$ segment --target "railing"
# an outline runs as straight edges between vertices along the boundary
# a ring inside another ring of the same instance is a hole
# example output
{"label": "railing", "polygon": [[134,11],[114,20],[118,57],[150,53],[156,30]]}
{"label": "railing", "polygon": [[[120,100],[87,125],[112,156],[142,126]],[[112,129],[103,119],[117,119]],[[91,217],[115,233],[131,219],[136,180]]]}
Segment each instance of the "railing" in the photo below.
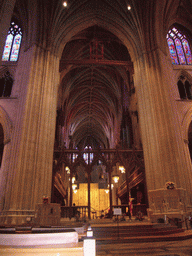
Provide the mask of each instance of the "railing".
{"label": "railing", "polygon": [[[71,217],[77,217],[81,219],[86,218],[88,218],[88,206],[72,206],[71,209]],[[91,208],[91,219],[103,218],[110,217],[109,214],[109,207],[105,209],[104,209],[101,211],[97,211],[93,208]],[[135,216],[139,213],[137,212],[142,212],[143,215],[147,215],[147,209],[145,204],[133,204],[133,206],[132,215]],[[68,206],[62,206],[61,209],[61,218],[70,218],[70,207]],[[127,214],[129,204],[124,204],[122,205],[113,205],[112,208],[112,214],[114,209],[115,208],[121,208],[122,210],[122,214]]]}
{"label": "railing", "polygon": [[[72,206],[71,208],[72,216],[70,217],[74,217],[79,216],[80,218],[84,218],[88,217],[88,206]],[[61,209],[61,218],[69,218],[70,216],[70,207],[68,206],[62,206]]]}
{"label": "railing", "polygon": [[178,218],[171,218],[167,216],[168,220],[170,224],[173,224],[179,228],[182,228],[182,223],[184,223],[184,221],[185,221],[185,225],[186,224],[186,220],[183,220],[182,220]]}
{"label": "railing", "polygon": [[91,214],[91,219],[97,219],[98,217],[98,211],[97,211],[93,208],[91,206],[91,212],[92,216]]}
{"label": "railing", "polygon": [[100,219],[108,217],[111,217],[109,215],[109,211],[110,207],[106,207],[108,208],[97,211],[96,210],[92,208],[92,213],[91,211],[92,215],[92,219]]}

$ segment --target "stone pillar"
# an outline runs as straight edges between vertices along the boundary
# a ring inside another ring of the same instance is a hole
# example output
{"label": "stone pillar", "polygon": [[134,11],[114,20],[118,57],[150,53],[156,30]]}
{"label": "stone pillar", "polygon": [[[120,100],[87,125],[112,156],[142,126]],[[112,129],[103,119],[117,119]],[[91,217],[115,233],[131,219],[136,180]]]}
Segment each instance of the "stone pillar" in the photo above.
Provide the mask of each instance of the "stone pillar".
{"label": "stone pillar", "polygon": [[[135,73],[135,85],[138,97],[139,113],[139,118],[141,129],[145,163],[146,175],[146,179],[148,191],[152,190],[165,189],[165,183],[169,181],[174,182],[177,188],[182,188],[187,190],[188,197],[186,199],[186,203],[189,203],[189,196],[192,190],[192,185],[190,182],[192,179],[192,171],[187,167],[184,149],[184,143],[181,129],[177,114],[176,101],[172,98],[171,87],[176,86],[172,73],[172,67],[169,58],[159,49],[155,50],[145,54],[134,63]],[[152,203],[149,197],[149,207]]]}
{"label": "stone pillar", "polygon": [[[91,219],[91,168],[89,165],[87,169],[88,179],[88,219]],[[90,159],[90,155],[89,153],[89,157]]]}
{"label": "stone pillar", "polygon": [[73,170],[72,166],[70,166],[70,184],[69,188],[70,192],[69,207],[70,207],[69,214],[70,220],[73,216],[73,207],[72,209],[73,203],[73,193],[72,184]]}
{"label": "stone pillar", "polygon": [[10,141],[4,144],[3,159],[2,164],[0,170],[0,213],[3,210],[5,202],[5,193],[6,185],[8,178],[8,171],[5,167],[5,163],[8,161],[10,161],[10,155],[11,145]]}
{"label": "stone pillar", "polygon": [[[52,168],[55,132],[56,115],[57,93],[59,81],[59,59],[46,50],[34,45],[24,54],[20,56],[18,71],[15,78],[15,86],[18,90],[19,104],[11,143],[12,145],[10,165],[8,162],[7,167],[9,170],[5,201],[4,214],[9,216],[6,221],[12,224],[26,221],[22,215],[32,215],[36,204],[42,202],[43,196],[51,197]],[[18,215],[18,217],[13,217],[13,215]]]}
{"label": "stone pillar", "polygon": [[1,5],[0,6],[0,39],[1,37],[0,44],[0,66],[1,64],[2,55],[6,39],[10,25],[11,20],[16,0],[12,0],[6,1],[8,0],[3,0]]}
{"label": "stone pillar", "polygon": [[4,136],[4,144],[3,157],[0,169],[0,213],[4,207],[5,199],[5,192],[6,184],[8,177],[8,171],[6,167],[6,163],[10,161],[10,157],[11,143],[10,144],[11,138],[11,134],[13,125],[9,117],[5,111],[1,106],[0,109],[0,122],[3,128]]}
{"label": "stone pillar", "polygon": [[112,213],[113,209],[112,204],[112,180],[110,179],[112,179],[111,175],[112,167],[111,164],[108,168],[110,169],[108,170],[109,176],[109,195],[110,209],[110,218],[112,218]]}

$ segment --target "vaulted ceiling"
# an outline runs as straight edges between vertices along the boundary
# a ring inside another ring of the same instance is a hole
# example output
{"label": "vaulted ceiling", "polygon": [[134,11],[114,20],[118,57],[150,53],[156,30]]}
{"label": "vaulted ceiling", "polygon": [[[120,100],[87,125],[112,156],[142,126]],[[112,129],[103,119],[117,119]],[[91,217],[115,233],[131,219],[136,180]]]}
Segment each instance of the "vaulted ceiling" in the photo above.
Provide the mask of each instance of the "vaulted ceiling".
{"label": "vaulted ceiling", "polygon": [[[62,140],[66,142],[67,146],[69,145],[68,137],[72,135],[75,146],[90,144],[107,148],[114,148],[120,139],[120,128],[122,119],[123,107],[129,108],[129,101],[128,92],[130,89],[131,71],[132,73],[131,61],[135,62],[144,54],[158,48],[165,52],[167,46],[166,41],[166,35],[169,28],[176,19],[182,24],[183,20],[183,16],[188,17],[191,12],[191,5],[189,0],[164,0],[160,1],[142,0],[67,0],[68,5],[66,9],[62,6],[63,1],[51,0],[41,1],[43,0],[16,0],[15,15],[21,23],[25,36],[25,49],[30,48],[32,44],[37,44],[50,51],[61,59],[60,68],[61,79],[60,84],[58,104],[58,111],[62,113],[60,117],[62,126],[60,133],[62,133]],[[100,47],[103,45],[103,59],[99,56],[94,56],[94,46],[95,48],[98,42],[98,49],[102,51]],[[131,5],[131,11],[128,10],[127,5]],[[122,61],[128,63],[125,65],[120,65]],[[97,66],[93,60],[98,60]],[[39,17],[37,18],[34,23],[34,17]],[[29,11],[33,7],[33,12]],[[190,20],[188,25],[191,26]],[[90,46],[93,47],[91,51]]]}
{"label": "vaulted ceiling", "polygon": [[73,37],[66,45],[63,52],[60,64],[61,76],[60,100],[59,101],[63,114],[63,124],[65,132],[65,136],[72,136],[76,146],[83,146],[90,145],[95,148],[99,146],[103,148],[114,147],[120,138],[120,128],[122,119],[123,107],[128,106],[128,94],[127,90],[129,82],[129,69],[133,69],[129,54],[126,48],[118,38],[111,33],[97,26],[93,26],[82,31]]}

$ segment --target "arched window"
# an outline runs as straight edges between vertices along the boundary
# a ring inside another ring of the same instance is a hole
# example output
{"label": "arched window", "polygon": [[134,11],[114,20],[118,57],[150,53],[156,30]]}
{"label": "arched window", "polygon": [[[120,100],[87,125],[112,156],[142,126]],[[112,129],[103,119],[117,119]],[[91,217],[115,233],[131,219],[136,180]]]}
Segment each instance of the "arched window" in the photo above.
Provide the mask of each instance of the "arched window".
{"label": "arched window", "polygon": [[[84,153],[83,156],[84,159],[87,164],[88,164],[89,160],[89,154],[90,154],[90,164],[93,160],[93,156],[94,157],[93,153],[88,153]],[[91,146],[87,146],[86,145],[85,150],[89,150],[87,149],[92,150],[92,147]]]}
{"label": "arched window", "polygon": [[0,97],[10,97],[13,83],[13,80],[9,72],[7,71],[0,79]]}
{"label": "arched window", "polygon": [[192,56],[190,46],[186,36],[180,31],[177,28],[173,27],[174,28],[170,29],[167,35],[167,41],[171,58],[172,60],[172,64],[181,65],[192,65]]}
{"label": "arched window", "polygon": [[192,98],[192,88],[191,88],[192,86],[188,80],[183,76],[181,75],[179,78],[178,83],[177,83],[180,96],[181,99],[187,99],[191,100]]}
{"label": "arched window", "polygon": [[12,21],[10,26],[8,34],[6,40],[2,57],[2,61],[16,61],[18,60],[19,52],[21,44],[22,36],[22,31],[20,27],[13,21]]}

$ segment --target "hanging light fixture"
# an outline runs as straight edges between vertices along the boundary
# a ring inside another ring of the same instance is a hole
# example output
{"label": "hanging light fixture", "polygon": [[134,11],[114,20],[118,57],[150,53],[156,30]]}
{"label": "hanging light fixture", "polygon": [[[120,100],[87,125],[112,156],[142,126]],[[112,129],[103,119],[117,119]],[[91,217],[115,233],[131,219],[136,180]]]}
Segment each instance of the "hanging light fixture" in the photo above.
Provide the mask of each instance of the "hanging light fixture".
{"label": "hanging light fixture", "polygon": [[76,190],[77,186],[77,184],[73,183],[72,185],[72,189],[75,190]]}
{"label": "hanging light fixture", "polygon": [[68,175],[69,173],[70,175],[70,170],[68,166],[66,166],[65,169]]}
{"label": "hanging light fixture", "polygon": [[131,8],[131,6],[132,5],[128,4],[127,8],[130,12]]}
{"label": "hanging light fixture", "polygon": [[119,171],[120,169],[121,173],[125,173],[125,169],[124,166],[119,166]]}
{"label": "hanging light fixture", "polygon": [[74,175],[72,178],[72,183],[74,184],[76,179]]}
{"label": "hanging light fixture", "polygon": [[114,182],[114,183],[118,183],[119,179],[119,175],[117,173],[115,176],[114,174],[112,178]]}
{"label": "hanging light fixture", "polygon": [[114,182],[114,183],[118,183],[119,179],[119,176],[117,172],[119,169],[116,167],[114,167],[115,174],[112,176],[112,178]]}
{"label": "hanging light fixture", "polygon": [[64,1],[63,4],[63,5],[66,9],[67,5],[67,1]]}
{"label": "hanging light fixture", "polygon": [[105,191],[106,194],[110,193],[109,192],[109,188],[106,188]]}

